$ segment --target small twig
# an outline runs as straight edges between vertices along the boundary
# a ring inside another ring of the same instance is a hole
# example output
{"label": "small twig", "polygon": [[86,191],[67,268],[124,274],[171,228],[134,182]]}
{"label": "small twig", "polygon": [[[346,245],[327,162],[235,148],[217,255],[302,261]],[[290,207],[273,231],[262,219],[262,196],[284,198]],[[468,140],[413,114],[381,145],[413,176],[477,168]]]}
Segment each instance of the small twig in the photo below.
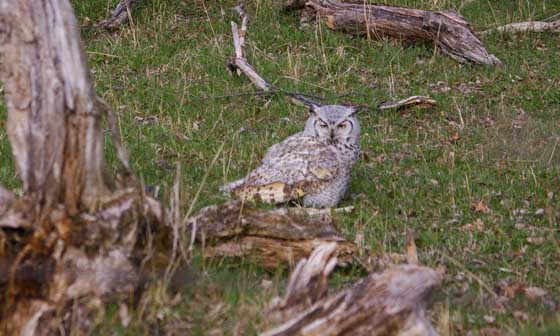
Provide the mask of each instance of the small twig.
{"label": "small twig", "polygon": [[550,22],[556,20],[554,19],[560,18],[560,13],[557,13],[553,15],[542,20],[542,21],[546,22]]}
{"label": "small twig", "polygon": [[138,4],[138,0],[121,0],[112,12],[109,18],[91,27],[85,27],[88,28],[99,28],[108,30],[112,30],[117,28],[129,19],[132,11]]}
{"label": "small twig", "polygon": [[230,94],[226,95],[206,96],[187,96],[186,98],[191,101],[206,101],[210,99],[225,99],[238,97],[245,96],[269,96],[277,94],[280,94],[292,96],[299,96],[303,101],[307,97],[319,100],[325,100],[326,98],[322,96],[318,95],[309,94],[290,91],[286,91],[276,88],[269,91],[251,91],[235,93]]}
{"label": "small twig", "polygon": [[518,22],[505,25],[489,29],[481,32],[482,35],[485,35],[495,31],[502,32],[518,33],[521,32],[543,32],[560,33],[560,20],[550,22],[538,21]]}
{"label": "small twig", "polygon": [[413,108],[411,107],[420,108],[429,108],[433,107],[438,103],[434,99],[428,96],[412,96],[398,101],[390,102],[385,102],[380,104],[379,107],[380,110],[395,109],[399,110],[404,109]]}

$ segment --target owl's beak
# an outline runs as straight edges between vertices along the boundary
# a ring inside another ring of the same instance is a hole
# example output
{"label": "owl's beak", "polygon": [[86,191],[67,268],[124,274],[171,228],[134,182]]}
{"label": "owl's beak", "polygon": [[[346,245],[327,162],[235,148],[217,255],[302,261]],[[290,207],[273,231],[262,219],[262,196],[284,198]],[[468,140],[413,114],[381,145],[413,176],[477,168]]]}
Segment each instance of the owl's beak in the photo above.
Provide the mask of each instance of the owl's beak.
{"label": "owl's beak", "polygon": [[330,136],[331,140],[334,140],[335,136],[334,134],[334,130],[331,130],[330,132]]}

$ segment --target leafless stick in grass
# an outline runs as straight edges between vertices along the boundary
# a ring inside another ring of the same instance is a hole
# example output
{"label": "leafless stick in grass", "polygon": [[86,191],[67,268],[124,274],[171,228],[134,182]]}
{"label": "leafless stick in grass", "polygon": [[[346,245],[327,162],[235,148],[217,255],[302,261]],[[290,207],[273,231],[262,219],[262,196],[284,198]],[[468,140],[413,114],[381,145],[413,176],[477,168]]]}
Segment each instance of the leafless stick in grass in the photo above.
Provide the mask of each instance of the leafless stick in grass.
{"label": "leafless stick in grass", "polygon": [[527,32],[539,32],[560,33],[560,19],[555,21],[548,22],[542,21],[535,21],[521,22],[513,23],[489,29],[481,32],[482,35],[486,35],[492,32],[522,33]]}
{"label": "leafless stick in grass", "polygon": [[130,18],[133,10],[138,6],[139,0],[120,0],[120,1],[112,12],[109,18],[95,25],[94,28],[99,28],[109,30],[113,30],[118,28]]}
{"label": "leafless stick in grass", "polygon": [[[228,66],[231,71],[236,71],[239,75],[243,74],[247,76],[256,87],[264,92],[277,92],[285,94],[291,97],[293,102],[300,104],[303,103],[306,105],[321,105],[310,99],[310,95],[283,91],[276,88],[270,84],[261,76],[257,72],[247,61],[244,54],[244,46],[249,20],[248,16],[244,9],[244,5],[240,4],[233,9],[240,15],[241,21],[241,29],[235,22],[231,22],[234,45],[236,55],[228,61]],[[406,109],[414,107],[419,108],[429,108],[436,105],[436,101],[430,97],[422,96],[413,96],[408,98],[393,102],[387,102],[383,103],[378,106],[381,110],[390,109]]]}

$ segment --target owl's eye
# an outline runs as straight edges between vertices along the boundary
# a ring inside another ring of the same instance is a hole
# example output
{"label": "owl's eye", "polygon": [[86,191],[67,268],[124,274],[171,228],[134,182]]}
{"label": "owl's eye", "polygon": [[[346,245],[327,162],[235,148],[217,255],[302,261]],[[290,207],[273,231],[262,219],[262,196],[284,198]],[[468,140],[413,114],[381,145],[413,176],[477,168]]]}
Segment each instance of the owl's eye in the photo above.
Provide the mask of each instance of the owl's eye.
{"label": "owl's eye", "polygon": [[338,128],[340,129],[344,129],[348,126],[347,125],[346,123],[342,123],[338,125]]}
{"label": "owl's eye", "polygon": [[323,128],[327,128],[328,126],[326,123],[322,122],[320,122],[319,125],[319,127]]}

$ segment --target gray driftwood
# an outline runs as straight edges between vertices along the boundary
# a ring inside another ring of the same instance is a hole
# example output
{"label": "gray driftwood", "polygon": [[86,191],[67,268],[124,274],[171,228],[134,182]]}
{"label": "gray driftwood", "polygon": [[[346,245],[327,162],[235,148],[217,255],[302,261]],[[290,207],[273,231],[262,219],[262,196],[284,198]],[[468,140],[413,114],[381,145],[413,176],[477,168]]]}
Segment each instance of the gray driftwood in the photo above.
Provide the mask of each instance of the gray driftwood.
{"label": "gray driftwood", "polygon": [[441,284],[442,274],[430,268],[412,265],[395,266],[380,273],[373,273],[349,287],[334,294],[328,295],[327,278],[337,262],[335,254],[336,246],[332,244],[324,244],[317,248],[308,259],[301,260],[291,274],[284,298],[274,298],[268,311],[269,321],[276,321],[279,325],[261,334],[263,336],[298,335],[420,335],[431,336],[437,334],[425,314],[426,302],[431,292]]}
{"label": "gray driftwood", "polygon": [[325,242],[331,242],[335,245],[339,265],[346,265],[351,262],[356,248],[354,244],[348,241],[338,232],[333,223],[330,210],[309,209],[303,208],[284,208],[268,210],[256,209],[239,201],[232,201],[225,204],[206,207],[187,221],[187,229],[193,232],[198,242],[204,246],[204,256],[209,257],[245,257],[252,258],[267,268],[274,268],[280,265],[295,264],[296,261],[309,256],[314,248]]}
{"label": "gray driftwood", "polygon": [[[156,228],[162,216],[159,203],[143,195],[143,190],[128,171],[115,180],[104,170],[102,117],[107,116],[114,135],[118,137],[112,110],[95,95],[73,11],[68,0],[1,0],[0,5],[0,51],[2,58],[0,77],[3,82],[8,115],[7,128],[16,167],[23,186],[23,196],[17,197],[0,186],[0,273],[0,299],[3,309],[0,313],[0,335],[49,335],[61,333],[87,333],[94,316],[90,298],[101,299],[117,293],[131,295],[139,281],[138,261],[143,259],[142,223],[151,223]],[[118,150],[124,169],[128,166],[124,149],[119,146]],[[115,138],[115,144],[120,145],[119,139]]]}
{"label": "gray driftwood", "polygon": [[305,20],[318,16],[326,19],[327,26],[332,29],[358,35],[365,35],[369,38],[379,39],[386,37],[400,39],[407,43],[428,42],[434,42],[439,49],[459,62],[470,62],[486,65],[497,65],[501,64],[500,60],[488,52],[481,41],[477,37],[472,30],[469,23],[455,11],[438,12],[377,4],[355,3],[344,3],[333,0],[307,0],[305,13]]}

